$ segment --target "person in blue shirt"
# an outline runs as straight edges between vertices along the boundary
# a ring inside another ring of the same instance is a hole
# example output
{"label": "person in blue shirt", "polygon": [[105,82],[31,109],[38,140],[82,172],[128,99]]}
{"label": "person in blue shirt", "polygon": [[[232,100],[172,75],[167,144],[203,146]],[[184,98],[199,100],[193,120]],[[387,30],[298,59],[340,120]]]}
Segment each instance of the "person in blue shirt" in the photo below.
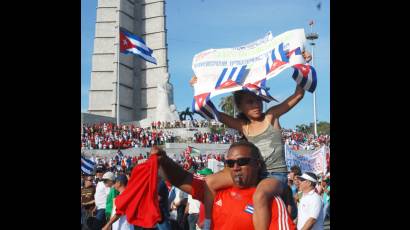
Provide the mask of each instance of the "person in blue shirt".
{"label": "person in blue shirt", "polygon": [[288,176],[288,184],[292,193],[292,198],[290,204],[292,207],[291,215],[293,220],[297,218],[297,203],[295,197],[298,193],[298,189],[296,184],[294,182],[296,176],[300,176],[302,175],[300,167],[299,167],[296,165],[295,165],[291,167],[290,172]]}
{"label": "person in blue shirt", "polygon": [[321,184],[323,189],[323,194],[324,212],[324,219],[328,218],[329,217],[330,219],[330,178],[327,178],[323,180]]}
{"label": "person in blue shirt", "polygon": [[167,186],[163,179],[159,178],[158,188],[159,202],[159,207],[161,212],[162,220],[156,226],[158,230],[171,230],[171,227],[169,219],[170,216],[169,207],[168,197],[169,193]]}

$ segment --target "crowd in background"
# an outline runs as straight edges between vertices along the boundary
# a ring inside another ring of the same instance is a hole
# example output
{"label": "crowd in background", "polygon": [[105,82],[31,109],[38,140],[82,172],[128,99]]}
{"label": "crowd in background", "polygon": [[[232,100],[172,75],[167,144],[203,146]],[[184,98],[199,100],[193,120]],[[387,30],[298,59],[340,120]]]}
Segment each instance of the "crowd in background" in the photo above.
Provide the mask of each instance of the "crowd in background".
{"label": "crowd in background", "polygon": [[104,124],[84,125],[82,126],[81,139],[81,149],[124,149],[128,148],[151,147],[154,145],[161,145],[165,143],[174,143],[176,136],[172,131],[159,128],[143,128],[132,125],[128,125],[118,126],[112,123],[102,123]]}
{"label": "crowd in background", "polygon": [[231,144],[238,141],[238,140],[242,138],[236,131],[233,135],[226,132],[222,133],[202,132],[196,132],[194,135],[193,141],[196,143],[204,143],[223,144]]}
{"label": "crowd in background", "polygon": [[[147,147],[151,147],[154,145],[161,145],[166,143],[183,142],[203,143],[214,144],[231,144],[242,138],[242,135],[237,132],[227,133],[226,129],[218,132],[214,131],[203,132],[199,131],[189,138],[183,139],[175,134],[170,128],[183,127],[207,127],[211,125],[214,127],[222,127],[220,123],[206,121],[188,120],[190,121],[160,122],[152,122],[151,127],[143,128],[132,125],[128,125],[118,126],[113,123],[106,123],[90,125],[83,125],[81,135],[81,149],[121,149]],[[316,137],[312,134],[305,133],[289,129],[282,129],[282,136],[285,143],[295,150],[316,150],[323,146],[330,146],[330,135],[325,134],[321,134]],[[188,126],[185,124],[191,124]]]}
{"label": "crowd in background", "polygon": [[[114,182],[109,182],[110,178],[121,178],[125,177],[129,179],[133,168],[140,163],[144,162],[147,157],[141,155],[137,157],[125,156],[119,150],[115,157],[109,159],[105,158],[89,158],[96,162],[96,171],[95,175],[86,175],[81,172],[82,220],[83,229],[93,229],[92,225],[100,228],[105,225],[109,219],[107,216],[111,215],[110,209],[112,208],[113,198],[119,194],[114,185],[118,179],[110,179]],[[157,225],[157,229],[177,229],[181,230],[200,229],[204,216],[204,209],[203,204],[182,191],[166,182],[161,179],[158,186],[160,199],[161,213],[166,219]],[[186,149],[183,153],[170,155],[171,158],[186,170],[192,173],[205,176],[220,171],[224,166],[224,154],[214,153],[193,155]],[[314,192],[318,194],[323,201],[323,218],[327,220],[330,216],[330,173],[322,174],[317,175],[318,181],[315,187]],[[298,166],[293,166],[288,174],[288,185],[295,203],[299,204],[303,195],[299,188],[301,181],[297,178],[303,174]],[[219,168],[212,168],[210,161],[215,161],[221,164]],[[107,194],[102,198],[95,193],[102,193],[102,186]],[[135,229],[141,229],[134,225]]]}
{"label": "crowd in background", "polygon": [[295,150],[314,150],[318,149],[324,145],[328,147],[330,146],[330,135],[325,134],[321,134],[316,137],[312,134],[302,133],[304,132],[299,132],[295,130],[286,129],[282,129],[282,136],[284,140],[284,142],[290,146]]}

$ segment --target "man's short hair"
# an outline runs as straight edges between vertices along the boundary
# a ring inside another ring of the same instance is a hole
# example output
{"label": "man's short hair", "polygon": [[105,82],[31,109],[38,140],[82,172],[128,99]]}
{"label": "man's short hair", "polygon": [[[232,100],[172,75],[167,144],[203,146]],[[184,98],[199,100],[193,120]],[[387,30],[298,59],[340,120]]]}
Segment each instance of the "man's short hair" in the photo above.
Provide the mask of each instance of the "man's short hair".
{"label": "man's short hair", "polygon": [[300,176],[302,175],[300,167],[296,165],[295,165],[290,168],[291,172],[293,172],[295,176]]}
{"label": "man's short hair", "polygon": [[231,145],[228,150],[228,153],[232,148],[240,146],[245,146],[249,148],[250,148],[252,157],[256,159],[261,159],[261,154],[259,149],[252,143],[245,140],[241,140],[241,141],[236,142],[232,144]]}
{"label": "man's short hair", "polygon": [[117,176],[115,180],[115,182],[119,182],[121,185],[126,186],[128,183],[128,179],[125,175],[121,174]]}
{"label": "man's short hair", "polygon": [[264,172],[266,171],[266,166],[263,159],[261,154],[260,151],[256,145],[246,140],[241,140],[239,141],[234,143],[229,147],[228,152],[233,148],[241,146],[245,146],[249,148],[250,148],[252,158],[256,159],[256,161],[260,164],[260,168],[258,172],[260,178],[261,176],[262,178]]}

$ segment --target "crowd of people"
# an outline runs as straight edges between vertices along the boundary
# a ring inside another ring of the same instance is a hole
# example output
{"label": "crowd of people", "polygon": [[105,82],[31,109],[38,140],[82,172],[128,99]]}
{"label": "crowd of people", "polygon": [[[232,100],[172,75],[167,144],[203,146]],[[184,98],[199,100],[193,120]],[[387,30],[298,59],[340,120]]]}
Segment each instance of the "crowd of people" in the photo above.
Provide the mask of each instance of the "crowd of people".
{"label": "crowd of people", "polygon": [[203,143],[222,144],[231,144],[238,141],[238,140],[242,138],[236,131],[233,135],[226,132],[222,133],[202,132],[197,132],[194,134],[193,141],[196,143]]}
{"label": "crowd of people", "polygon": [[[103,157],[89,158],[96,163],[95,175],[88,175],[82,172],[81,175],[81,197],[82,209],[81,222],[84,229],[110,229],[106,226],[121,223],[129,227],[119,229],[143,229],[136,226],[128,225],[125,218],[109,222],[113,216],[114,204],[114,198],[124,190],[130,177],[132,169],[139,164],[146,161],[149,153],[145,156],[141,155],[137,156],[131,156],[125,155],[119,150],[115,156],[111,158]],[[205,223],[204,210],[204,204],[191,195],[173,186],[167,181],[160,180],[158,185],[160,199],[161,215],[167,218],[156,226],[158,230],[165,229],[176,229],[181,230],[202,229]],[[288,183],[289,189],[292,193],[292,199],[298,208],[292,210],[290,215],[294,221],[301,209],[302,204],[307,202],[309,206],[317,207],[316,218],[321,218],[323,221],[330,217],[330,173],[317,175],[310,173],[302,173],[298,166],[292,166],[288,174]],[[170,154],[170,158],[186,171],[199,176],[206,176],[217,172],[223,169],[223,167],[228,167],[225,154],[213,153],[202,155],[191,155],[188,149],[183,152],[178,154]],[[220,165],[215,168],[211,162],[215,162]],[[302,182],[308,180],[309,186]],[[305,195],[306,199],[302,199]],[[320,200],[316,198],[320,196]]]}
{"label": "crowd of people", "polygon": [[172,128],[205,128],[213,126],[214,127],[221,127],[224,125],[223,124],[214,120],[209,121],[207,120],[201,120],[191,119],[193,120],[188,120],[178,121],[180,120],[174,121],[156,121],[151,122],[151,128],[171,129]]}
{"label": "crowd of people", "polygon": [[154,145],[161,145],[165,143],[171,143],[175,142],[176,136],[172,131],[154,127],[155,128],[146,128],[136,127],[133,125],[128,125],[118,126],[112,123],[102,123],[104,124],[84,125],[82,126],[81,139],[81,149],[123,149],[130,148],[151,147]]}
{"label": "crowd of people", "polygon": [[[81,141],[81,149],[119,149],[146,147],[151,147],[154,145],[161,145],[165,143],[175,143],[178,137],[182,143],[187,141],[175,135],[169,128],[186,127],[186,122],[152,122],[151,127],[145,128],[137,127],[133,125],[128,125],[118,126],[113,123],[106,123],[82,126]],[[294,150],[316,150],[323,146],[330,146],[330,135],[322,134],[316,137],[312,134],[305,133],[289,129],[282,129],[282,140]],[[226,132],[219,133],[213,132],[203,132],[197,131],[192,138],[192,143],[231,144],[239,140],[244,137],[236,131],[232,134]],[[204,120],[193,120],[194,127],[207,127],[212,123]],[[220,123],[211,124],[219,127]]]}
{"label": "crowd of people", "polygon": [[285,143],[290,146],[295,150],[316,150],[320,148],[325,145],[329,147],[330,145],[330,135],[325,134],[321,134],[316,137],[312,134],[305,133],[303,132],[299,132],[295,130],[286,129],[282,129],[282,136],[284,140]]}

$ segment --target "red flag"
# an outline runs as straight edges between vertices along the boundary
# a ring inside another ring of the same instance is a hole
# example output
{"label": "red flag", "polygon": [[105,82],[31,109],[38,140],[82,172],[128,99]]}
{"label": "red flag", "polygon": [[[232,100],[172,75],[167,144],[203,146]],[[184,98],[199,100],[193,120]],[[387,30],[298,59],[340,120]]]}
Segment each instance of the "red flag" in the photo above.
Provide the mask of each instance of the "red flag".
{"label": "red flag", "polygon": [[130,179],[126,188],[115,200],[116,210],[116,214],[123,215],[125,214],[129,223],[138,226],[145,228],[153,228],[161,219],[161,215],[159,206],[157,186],[158,182],[158,172],[157,155],[153,154],[146,162],[140,164],[133,169]]}

